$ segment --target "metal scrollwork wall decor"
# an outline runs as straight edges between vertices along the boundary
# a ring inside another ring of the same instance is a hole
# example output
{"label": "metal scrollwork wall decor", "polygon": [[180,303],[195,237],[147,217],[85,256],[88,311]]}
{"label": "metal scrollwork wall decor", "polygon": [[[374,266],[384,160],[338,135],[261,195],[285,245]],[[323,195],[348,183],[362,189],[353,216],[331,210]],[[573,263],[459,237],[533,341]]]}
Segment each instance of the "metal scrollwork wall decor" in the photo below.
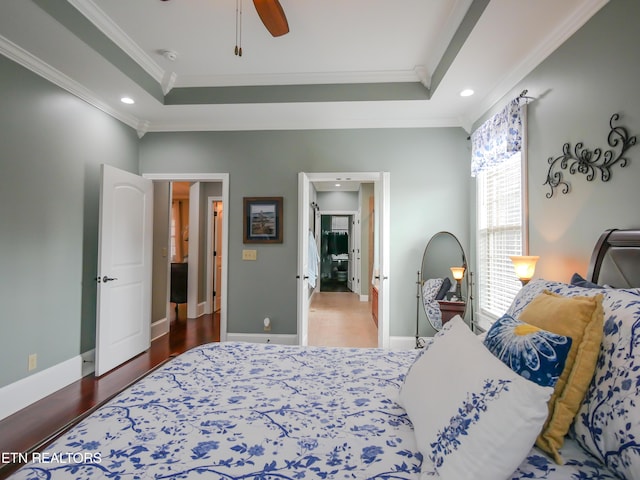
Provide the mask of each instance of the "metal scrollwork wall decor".
{"label": "metal scrollwork wall decor", "polygon": [[611,148],[605,151],[600,148],[596,148],[592,150],[585,148],[582,142],[576,144],[572,151],[570,143],[563,144],[563,153],[556,157],[549,157],[548,161],[550,165],[544,185],[549,185],[550,191],[546,194],[546,198],[552,198],[556,188],[562,187],[562,193],[567,194],[570,190],[570,185],[564,178],[565,171],[571,174],[580,173],[585,175],[588,181],[594,181],[599,171],[602,182],[608,182],[611,177],[611,168],[617,163],[621,168],[627,166],[629,159],[623,156],[627,150],[636,144],[636,136],[630,137],[626,128],[614,125],[619,119],[619,114],[615,113],[609,121],[610,130],[607,140]]}

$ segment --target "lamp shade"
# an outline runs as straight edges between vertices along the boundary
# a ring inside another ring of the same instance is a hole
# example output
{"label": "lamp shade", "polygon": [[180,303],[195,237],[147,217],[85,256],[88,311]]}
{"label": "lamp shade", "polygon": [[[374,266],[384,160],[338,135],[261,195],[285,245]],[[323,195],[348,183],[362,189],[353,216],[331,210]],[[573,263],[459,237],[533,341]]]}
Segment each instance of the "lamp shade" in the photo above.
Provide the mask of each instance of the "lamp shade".
{"label": "lamp shade", "polygon": [[456,281],[460,281],[463,277],[465,272],[465,267],[450,267],[453,277]]}
{"label": "lamp shade", "polygon": [[523,284],[523,285],[527,283],[533,277],[535,270],[536,263],[540,256],[509,256],[514,266],[515,271],[516,275]]}

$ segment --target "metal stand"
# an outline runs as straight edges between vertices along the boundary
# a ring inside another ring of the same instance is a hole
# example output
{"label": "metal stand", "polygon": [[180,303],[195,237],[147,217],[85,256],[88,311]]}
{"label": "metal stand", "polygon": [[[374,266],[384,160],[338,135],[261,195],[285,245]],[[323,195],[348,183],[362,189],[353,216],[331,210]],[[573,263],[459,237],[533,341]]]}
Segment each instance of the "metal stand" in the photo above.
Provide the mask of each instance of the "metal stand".
{"label": "metal stand", "polygon": [[417,271],[416,292],[416,320],[415,343],[415,348],[418,349],[424,348],[425,345],[423,339],[420,338],[419,333],[419,324],[420,306],[421,288],[420,275],[420,271]]}
{"label": "metal stand", "polygon": [[476,333],[476,325],[474,317],[474,313],[473,302],[474,301],[473,292],[474,285],[473,278],[473,272],[469,270],[469,285],[468,300],[468,304],[470,308],[470,325],[472,332]]}

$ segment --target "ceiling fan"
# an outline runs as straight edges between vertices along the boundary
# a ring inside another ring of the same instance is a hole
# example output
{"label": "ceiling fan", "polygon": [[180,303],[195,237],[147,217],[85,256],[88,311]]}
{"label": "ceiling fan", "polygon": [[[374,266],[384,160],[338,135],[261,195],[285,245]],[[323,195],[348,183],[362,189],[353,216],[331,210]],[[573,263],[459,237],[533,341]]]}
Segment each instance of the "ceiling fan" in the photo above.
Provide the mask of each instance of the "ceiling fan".
{"label": "ceiling fan", "polygon": [[[253,0],[255,8],[262,22],[273,37],[281,36],[289,32],[289,28],[286,16],[279,0]],[[169,0],[160,0],[164,2]]]}
{"label": "ceiling fan", "polygon": [[253,0],[254,5],[261,20],[273,37],[281,36],[289,32],[289,28],[286,16],[282,7],[278,0]]}
{"label": "ceiling fan", "polygon": [[[278,0],[253,0],[254,6],[262,22],[273,37],[281,36],[289,32],[289,28],[285,13]],[[236,45],[234,51],[236,56],[242,56],[242,6],[243,0],[236,0]]]}

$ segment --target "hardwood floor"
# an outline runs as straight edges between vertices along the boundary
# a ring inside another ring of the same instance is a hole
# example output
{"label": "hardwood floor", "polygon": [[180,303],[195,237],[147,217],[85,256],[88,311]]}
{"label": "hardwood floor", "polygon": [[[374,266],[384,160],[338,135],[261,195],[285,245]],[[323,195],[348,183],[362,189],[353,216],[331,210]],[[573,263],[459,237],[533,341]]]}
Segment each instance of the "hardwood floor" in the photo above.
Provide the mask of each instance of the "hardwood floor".
{"label": "hardwood floor", "polygon": [[378,331],[371,314],[371,302],[360,302],[359,295],[352,293],[316,292],[313,297],[310,307],[308,337],[309,345],[322,346],[355,347],[378,347]]}
{"label": "hardwood floor", "polygon": [[19,466],[6,461],[8,454],[27,452],[45,445],[52,437],[93,407],[100,404],[119,392],[125,387],[171,357],[199,345],[220,340],[219,314],[213,314],[191,319],[172,320],[170,333],[153,341],[150,349],[99,378],[91,374],[0,421],[0,479],[5,478]]}
{"label": "hardwood floor", "polygon": [[[84,414],[121,391],[127,386],[171,357],[201,344],[218,341],[220,337],[219,315],[205,315],[195,319],[184,320],[184,311],[180,309],[180,320],[172,320],[171,333],[153,341],[149,350],[99,378],[91,374],[81,379],[16,413],[0,421],[0,479],[4,479],[20,466],[7,462],[4,454],[23,453],[38,449],[46,445],[55,436]],[[348,293],[318,292],[314,296],[309,315],[309,344],[314,345],[360,347],[377,347],[377,330],[371,316],[370,302],[361,302],[356,294]]]}

